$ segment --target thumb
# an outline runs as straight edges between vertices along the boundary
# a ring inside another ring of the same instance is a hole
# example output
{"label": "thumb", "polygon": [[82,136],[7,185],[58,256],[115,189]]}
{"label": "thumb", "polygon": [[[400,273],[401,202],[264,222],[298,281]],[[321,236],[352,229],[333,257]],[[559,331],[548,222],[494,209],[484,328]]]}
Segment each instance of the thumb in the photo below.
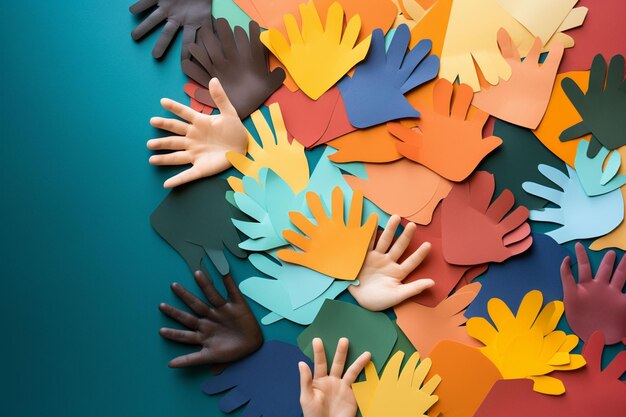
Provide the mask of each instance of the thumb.
{"label": "thumb", "polygon": [[409,283],[403,284],[398,287],[400,300],[399,298],[398,302],[401,302],[409,298],[419,294],[425,290],[432,287],[436,283],[431,279],[419,279]]}
{"label": "thumb", "polygon": [[234,116],[239,117],[234,107],[227,96],[220,82],[217,78],[212,78],[209,83],[209,91],[212,98],[215,104],[218,108],[221,114]]}
{"label": "thumb", "polygon": [[483,153],[486,155],[493,151],[503,143],[502,139],[496,136],[489,136],[482,141]]}

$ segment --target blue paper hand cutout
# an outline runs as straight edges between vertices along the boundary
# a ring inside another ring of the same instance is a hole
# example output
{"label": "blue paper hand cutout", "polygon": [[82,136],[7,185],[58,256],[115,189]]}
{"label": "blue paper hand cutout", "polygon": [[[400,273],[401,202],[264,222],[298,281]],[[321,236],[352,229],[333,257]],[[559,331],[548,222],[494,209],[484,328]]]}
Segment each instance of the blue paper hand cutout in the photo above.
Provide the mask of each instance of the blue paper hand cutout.
{"label": "blue paper hand cutout", "polygon": [[439,69],[439,59],[436,55],[427,56],[433,44],[430,40],[423,40],[407,53],[407,48],[410,41],[410,29],[404,24],[397,27],[386,53],[385,48],[385,40],[382,30],[377,29],[373,32],[370,49],[364,62],[357,66],[353,76],[347,76],[338,83],[350,123],[355,127],[364,128],[400,118],[413,117],[419,117],[419,112],[405,99],[404,94],[414,88],[436,77]]}
{"label": "blue paper hand cutout", "polygon": [[241,416],[254,417],[299,417],[302,413],[299,400],[300,392],[300,382],[298,366],[298,362],[303,361],[312,367],[311,361],[295,346],[279,341],[267,341],[257,352],[229,366],[220,374],[205,382],[202,386],[202,391],[206,394],[211,395],[228,391],[219,402],[219,407],[222,412],[229,413],[245,405],[245,410]]}
{"label": "blue paper hand cutout", "polygon": [[529,249],[520,255],[511,258],[502,263],[492,263],[484,278],[480,280],[482,287],[477,296],[466,310],[465,317],[481,317],[490,320],[487,308],[488,301],[492,298],[499,298],[515,312],[524,296],[532,290],[538,290],[542,292],[545,303],[555,300],[563,300],[563,292],[560,277],[560,266],[563,259],[571,253],[548,236],[538,233],[532,233],[533,243]]}
{"label": "blue paper hand cutout", "polygon": [[605,235],[616,228],[624,220],[624,202],[620,189],[599,196],[591,197],[585,193],[575,170],[567,166],[569,176],[558,170],[548,165],[539,165],[539,171],[548,179],[558,186],[562,191],[531,182],[526,182],[522,184],[523,189],[529,193],[545,199],[550,202],[556,204],[559,208],[546,208],[542,210],[531,210],[529,218],[534,221],[557,223],[563,226],[546,233],[559,243],[567,242],[572,240],[592,238]]}
{"label": "blue paper hand cutout", "polygon": [[288,263],[277,263],[260,254],[253,254],[248,257],[250,261],[259,271],[275,279],[269,279],[258,277],[252,277],[243,281],[240,285],[241,292],[261,305],[274,313],[263,318],[261,322],[267,325],[284,318],[302,325],[310,324],[326,299],[333,299],[350,285],[350,281],[336,281],[332,278],[318,272],[302,266]]}
{"label": "blue paper hand cutout", "polygon": [[[587,195],[591,196],[595,196],[607,193],[617,189],[626,184],[626,175],[617,175],[621,165],[621,157],[618,151],[614,151],[609,155],[609,150],[602,146],[596,156],[590,158],[588,155],[589,142],[585,140],[581,140],[578,145],[575,161],[575,167],[579,177],[582,186]],[[605,169],[602,169],[607,156],[609,156]]]}

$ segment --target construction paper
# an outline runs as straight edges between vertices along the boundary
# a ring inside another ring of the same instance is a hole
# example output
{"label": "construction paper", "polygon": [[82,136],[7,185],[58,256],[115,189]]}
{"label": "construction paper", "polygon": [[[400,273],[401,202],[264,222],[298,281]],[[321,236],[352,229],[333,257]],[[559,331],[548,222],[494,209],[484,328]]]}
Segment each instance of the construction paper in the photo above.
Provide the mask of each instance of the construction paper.
{"label": "construction paper", "polygon": [[545,2],[540,0],[497,0],[500,5],[535,36],[539,37],[544,44],[548,42],[561,25],[566,18],[572,11],[578,0],[557,0],[549,2]]}
{"label": "construction paper", "polygon": [[[289,143],[279,104],[275,103],[269,106],[270,115],[274,133],[259,109],[250,116],[261,140],[261,147],[257,142],[250,131],[248,135],[248,153],[250,159],[243,155],[231,151],[226,154],[228,160],[232,163],[233,167],[246,176],[258,178],[258,173],[261,168],[266,167],[271,169],[290,185],[294,193],[298,193],[305,188],[309,179],[308,162],[302,145],[296,141]],[[229,177],[229,183],[234,191],[243,192],[243,187],[240,180],[234,177]]]}
{"label": "construction paper", "polygon": [[325,22],[327,18],[327,11],[334,2],[338,2],[344,10],[346,21],[348,21],[354,16],[358,15],[361,21],[361,28],[357,42],[364,40],[376,29],[380,29],[386,34],[391,27],[397,14],[397,9],[391,0],[383,0],[372,2],[366,2],[358,0],[313,0],[319,13],[321,21]]}
{"label": "construction paper", "polygon": [[226,1],[219,1],[212,5],[212,14],[214,18],[226,18],[231,26],[231,27],[238,26],[243,28],[247,28],[251,20],[251,18],[232,0]]}
{"label": "construction paper", "polygon": [[544,146],[529,130],[500,120],[495,120],[494,135],[503,138],[504,143],[490,154],[488,158],[483,160],[478,169],[494,174],[495,179],[496,193],[500,193],[506,189],[511,190],[515,197],[515,202],[530,209],[539,209],[545,207],[546,201],[524,191],[521,184],[525,181],[530,181],[546,185],[550,183],[536,168],[539,164],[551,165],[563,172],[567,171],[564,163]]}
{"label": "construction paper", "polygon": [[338,279],[354,280],[357,276],[365,257],[369,243],[376,228],[378,220],[376,214],[371,215],[361,227],[361,217],[363,206],[363,194],[359,191],[355,191],[352,196],[347,222],[344,218],[344,197],[341,188],[337,187],[333,190],[331,216],[327,215],[319,196],[311,191],[306,194],[307,202],[317,224],[314,224],[299,212],[291,212],[289,216],[292,222],[304,235],[298,233],[292,230],[284,230],[283,237],[302,252],[289,249],[280,250],[277,254],[280,259],[292,263],[302,265]]}
{"label": "construction paper", "polygon": [[287,131],[292,137],[307,148],[314,146],[317,141],[323,136],[330,123],[336,104],[340,97],[340,93],[338,87],[333,87],[316,100],[312,100],[301,91],[291,92],[288,88],[284,86],[278,90],[267,100],[266,104],[279,103],[282,111]]}
{"label": "construction paper", "polygon": [[260,350],[228,367],[219,375],[215,376],[202,384],[202,390],[205,394],[210,395],[226,392],[219,402],[219,407],[222,412],[228,413],[245,406],[244,414],[251,416],[298,416],[301,412],[299,400],[300,390],[300,381],[298,367],[298,363],[302,361],[312,368],[312,362],[295,346],[279,341],[265,341]]}
{"label": "construction paper", "polygon": [[438,396],[432,394],[442,380],[437,374],[426,380],[426,376],[431,367],[431,361],[428,357],[419,363],[420,353],[414,352],[400,371],[405,354],[399,351],[390,359],[379,379],[372,361],[365,366],[366,381],[356,383],[352,385],[356,400],[363,417],[376,417],[391,416],[405,417],[420,415],[424,415],[430,407],[437,402]]}
{"label": "construction paper", "polygon": [[[428,6],[424,6],[420,0],[418,2],[426,12],[424,14],[418,22],[416,19],[416,24],[411,31],[411,42],[410,47],[415,46],[421,39],[430,39],[433,44],[431,53],[440,57],[442,52],[446,35],[453,0],[426,0],[432,3]],[[404,2],[406,0],[399,0]]]}
{"label": "construction paper", "polygon": [[543,117],[550,99],[560,61],[563,55],[564,49],[563,44],[557,44],[552,47],[545,61],[540,65],[539,60],[542,43],[537,38],[524,61],[520,61],[520,55],[510,36],[505,29],[500,29],[497,34],[498,43],[503,56],[511,68],[511,77],[507,80],[500,80],[496,86],[489,86],[488,82],[482,85],[482,90],[475,94],[472,101],[473,105],[499,119],[524,127],[536,129]]}
{"label": "construction paper", "polygon": [[[409,283],[419,279],[427,278],[435,280],[435,285],[425,290],[421,293],[411,298],[410,301],[430,307],[434,307],[447,297],[457,284],[468,271],[471,267],[450,264],[444,259],[442,246],[441,227],[441,207],[439,207],[433,212],[432,221],[426,226],[418,226],[409,243],[406,253],[411,253],[418,249],[425,242],[429,242],[431,246],[431,251],[421,264],[405,278],[404,283]],[[400,257],[400,261],[404,261],[408,255]],[[406,225],[407,221],[403,219],[403,224]]]}
{"label": "construction paper", "polygon": [[212,9],[212,0],[189,0],[184,2],[173,0],[139,0],[128,8],[133,15],[142,15],[153,6],[157,6],[131,33],[133,40],[138,41],[164,21],[166,22],[152,51],[152,56],[157,59],[162,57],[171,44],[179,29],[183,26],[183,36],[182,59],[189,58],[189,53],[187,47],[194,42],[197,30],[201,27],[205,26],[210,28],[212,23],[211,15]]}
{"label": "construction paper", "polygon": [[[432,213],[437,205],[448,193],[452,184],[424,166],[412,162],[405,159],[385,164],[364,164],[367,174],[367,179],[360,178],[353,176],[343,176],[353,190],[363,190],[365,196],[388,214],[397,214],[403,217],[412,216],[416,217],[415,221],[421,224],[428,224],[432,218]],[[416,216],[419,211],[422,216]]]}
{"label": "construction paper", "polygon": [[383,123],[390,120],[409,117],[419,117],[419,112],[411,106],[404,96],[406,92],[436,77],[439,66],[439,58],[433,55],[428,56],[432,43],[428,40],[423,40],[407,52],[407,48],[410,40],[410,32],[408,26],[402,25],[396,30],[391,41],[389,51],[385,52],[385,42],[383,32],[378,29],[374,31],[370,48],[365,60],[357,66],[352,77],[347,76],[340,81],[338,85],[345,104],[350,122],[355,127],[364,128]]}
{"label": "construction paper", "polygon": [[315,142],[314,146],[319,146],[356,130],[356,128],[350,124],[349,120],[343,99],[339,96],[332,114],[330,122],[321,138]]}
{"label": "construction paper", "polygon": [[600,330],[605,336],[607,344],[615,344],[626,337],[626,296],[623,292],[626,281],[626,258],[622,258],[615,271],[613,271],[616,259],[615,253],[611,251],[605,254],[598,268],[594,278],[586,251],[582,243],[576,243],[576,255],[578,266],[578,283],[574,280],[569,258],[564,260],[561,275],[564,293],[565,312],[568,323],[574,332],[582,339],[587,341],[595,331]]}
{"label": "construction paper", "polygon": [[411,342],[398,325],[396,320],[394,323],[397,334],[397,339],[395,344],[390,355],[390,357],[394,355],[401,350],[405,355],[402,362],[402,366],[405,366],[409,358],[412,354],[416,352],[414,347]]}
{"label": "construction paper", "polygon": [[[583,189],[588,196],[594,196],[604,194],[610,192],[619,188],[626,184],[626,175],[617,175],[622,162],[620,153],[616,151],[610,152],[607,148],[601,147],[597,155],[591,158],[588,155],[589,142],[582,140],[578,144],[578,148],[575,161],[575,168]],[[604,167],[606,161],[606,168]]]}
{"label": "construction paper", "polygon": [[225,200],[224,196],[229,187],[223,179],[215,177],[208,177],[175,187],[155,210],[150,217],[150,221],[155,231],[182,256],[192,273],[199,269],[203,269],[202,260],[207,257],[216,267],[220,273],[225,274],[229,271],[228,263],[223,252],[226,247],[236,257],[245,258],[247,253],[238,247],[241,240],[236,230],[229,219],[244,219],[242,215]]}
{"label": "construction paper", "polygon": [[284,31],[283,16],[286,14],[295,14],[298,9],[298,3],[290,0],[273,0],[269,1],[247,0],[233,0],[251,19],[257,22],[263,28],[277,28],[282,27]]}
{"label": "construction paper", "polygon": [[198,31],[196,43],[189,45],[189,50],[192,58],[183,60],[181,64],[184,73],[203,87],[196,90],[193,97],[202,103],[216,108],[207,86],[211,78],[217,77],[222,85],[227,96],[237,111],[240,118],[245,118],[258,109],[269,96],[281,86],[285,76],[284,70],[278,68],[270,72],[268,68],[268,51],[261,43],[259,39],[260,31],[259,25],[252,20],[249,25],[249,39],[242,27],[236,27],[232,30],[227,19],[220,18],[215,21],[214,25],[215,33],[211,27],[205,26]]}
{"label": "construction paper", "polygon": [[619,379],[626,369],[623,352],[618,354],[603,371],[601,367],[604,344],[604,336],[598,331],[583,347],[582,354],[587,362],[586,366],[576,371],[560,373],[560,377],[567,388],[565,394],[558,396],[549,396],[533,392],[531,380],[506,380],[498,381],[479,408],[475,416],[480,417],[504,416],[511,417],[545,416],[564,417],[621,416],[626,408],[626,384]]}
{"label": "construction paper", "polygon": [[529,226],[526,222],[529,210],[520,205],[512,211],[515,201],[512,193],[506,189],[491,203],[495,188],[493,175],[479,170],[468,181],[454,186],[442,204],[442,237],[444,258],[450,263],[461,265],[474,265],[490,262],[501,262],[528,249],[532,243]]}
{"label": "construction paper", "polygon": [[375,163],[392,162],[402,158],[402,155],[396,150],[396,143],[398,140],[389,133],[385,125],[379,125],[363,129],[359,129],[333,140],[328,143],[332,147],[337,149],[336,153],[330,156],[330,160],[337,163],[358,162],[370,162]]}
{"label": "construction paper", "polygon": [[436,345],[429,355],[433,363],[428,376],[439,375],[442,381],[437,388],[436,392],[439,398],[438,402],[429,410],[429,416],[435,417],[441,414],[447,417],[472,417],[493,386],[502,376],[497,368],[477,349],[453,341],[445,340]]}
{"label": "construction paper", "polygon": [[512,308],[517,308],[525,295],[532,290],[538,290],[542,292],[545,301],[563,300],[563,290],[559,279],[562,260],[571,254],[570,251],[556,243],[551,237],[538,233],[532,233],[533,244],[527,251],[500,264],[492,264],[481,282],[483,286],[480,292],[468,308],[466,313],[466,317],[479,317],[488,318],[487,303],[492,298],[500,299]]}
{"label": "construction paper", "polygon": [[[626,250],[626,222],[622,221],[619,226],[612,231],[596,240],[589,246],[589,248],[596,251],[611,247]],[[621,187],[620,191],[622,195],[622,199],[626,201],[626,187]]]}
{"label": "construction paper", "polygon": [[626,125],[626,121],[623,116],[626,112],[626,82],[624,78],[624,56],[618,55],[612,57],[607,71],[606,62],[601,55],[596,55],[591,66],[587,91],[583,92],[580,86],[573,80],[567,78],[563,79],[561,83],[563,90],[583,120],[565,129],[558,138],[562,141],[568,141],[592,133],[588,154],[589,158],[595,156],[602,145],[611,151],[626,144],[626,139],[622,138]]}
{"label": "construction paper", "polygon": [[194,110],[204,114],[212,114],[214,110],[214,107],[205,104],[200,102],[194,98],[195,93],[201,86],[192,80],[185,84],[183,89],[186,94],[190,97],[190,107]]}
{"label": "construction paper", "polygon": [[370,352],[377,370],[381,369],[388,359],[397,339],[397,333],[394,324],[383,312],[371,312],[358,306],[345,302],[333,300],[326,300],[312,324],[305,329],[297,338],[299,348],[309,357],[313,359],[312,340],[317,337],[323,339],[327,362],[332,363],[335,354],[334,349],[341,337],[349,338],[350,344],[346,363],[352,363],[364,352]]}
{"label": "construction paper", "polygon": [[425,14],[427,9],[429,9],[432,4],[424,5],[424,1],[420,2],[416,0],[394,0],[399,10],[400,15],[398,16],[403,16],[405,21],[410,22],[414,25],[418,22],[423,18]]}
{"label": "construction paper", "polygon": [[616,190],[599,196],[590,197],[585,193],[575,170],[567,166],[568,173],[567,175],[547,165],[539,165],[538,169],[542,174],[556,185],[560,190],[529,182],[521,184],[526,192],[542,198],[558,206],[557,208],[546,208],[542,210],[534,210],[530,212],[530,219],[534,221],[556,223],[563,226],[545,233],[561,244],[576,239],[583,239],[597,237],[604,235],[615,229],[624,220],[624,200],[620,191]]}
{"label": "construction paper", "polygon": [[[468,114],[473,94],[471,88],[466,85],[461,85],[455,89],[450,82],[444,79],[439,79],[435,84],[433,92],[433,110],[424,109],[424,118],[417,122],[418,129],[410,129],[398,123],[392,123],[388,125],[390,133],[402,141],[396,145],[399,152],[406,157],[431,169],[440,175],[452,181],[461,181],[469,176],[484,157],[499,146],[503,142],[499,137],[491,136],[483,139],[482,131],[488,117],[487,113],[481,112],[469,119]],[[451,101],[455,90],[454,101]]]}
{"label": "construction paper", "polygon": [[468,335],[464,325],[467,320],[464,315],[466,309],[479,292],[481,287],[480,283],[476,282],[463,287],[453,294],[439,303],[436,307],[429,307],[410,301],[406,301],[395,307],[394,311],[397,317],[397,323],[409,339],[418,352],[425,356],[429,356],[433,348],[440,342],[444,340],[452,340],[470,346],[479,347],[479,343]]}
{"label": "construction paper", "polygon": [[562,301],[552,301],[543,307],[543,297],[540,291],[533,290],[524,296],[515,316],[502,300],[495,298],[491,299],[488,304],[489,315],[495,327],[482,317],[473,317],[467,321],[467,332],[486,346],[479,350],[494,363],[505,379],[529,378],[534,381],[533,390],[550,395],[562,395],[566,389],[561,380],[548,374],[555,370],[562,371],[575,370],[585,365],[585,360],[581,355],[569,353],[578,345],[578,337],[572,334],[567,335],[561,331],[554,331],[564,311]]}
{"label": "construction paper", "polygon": [[369,47],[370,37],[367,37],[357,45],[356,39],[361,28],[361,21],[358,15],[351,18],[343,31],[343,18],[344,14],[342,6],[335,2],[329,7],[325,28],[323,28],[315,4],[311,1],[307,4],[301,4],[299,8],[302,19],[302,26],[309,29],[301,31],[293,14],[286,15],[284,19],[289,37],[289,42],[278,30],[272,29],[262,33],[260,39],[277,58],[281,61],[300,89],[312,99],[316,99],[329,89],[348,71],[360,61],[364,59]]}

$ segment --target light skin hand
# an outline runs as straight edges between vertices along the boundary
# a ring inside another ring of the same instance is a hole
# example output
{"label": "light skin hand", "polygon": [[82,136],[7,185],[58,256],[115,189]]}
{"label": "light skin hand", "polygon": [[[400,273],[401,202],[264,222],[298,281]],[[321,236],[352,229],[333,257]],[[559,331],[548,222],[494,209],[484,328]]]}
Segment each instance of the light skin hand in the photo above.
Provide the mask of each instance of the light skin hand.
{"label": "light skin hand", "polygon": [[228,169],[231,165],[226,156],[226,152],[234,151],[245,155],[247,148],[247,132],[236,111],[226,95],[219,81],[214,77],[209,84],[209,91],[220,112],[216,115],[205,115],[171,99],[164,98],[160,101],[163,107],[183,120],[168,118],[154,117],[149,121],[153,127],[171,132],[174,136],[152,139],[146,143],[149,150],[171,150],[171,153],[150,156],[149,162],[154,165],[181,165],[192,164],[191,167],[165,181],[164,188],[171,188],[205,177],[214,175]]}
{"label": "light skin hand", "polygon": [[416,229],[416,224],[408,223],[401,235],[394,244],[393,239],[401,220],[400,216],[394,215],[390,219],[385,229],[376,243],[373,237],[363,265],[357,278],[360,284],[356,286],[350,286],[348,290],[361,306],[372,311],[380,311],[396,305],[409,298],[418,294],[434,285],[434,281],[430,279],[421,279],[405,284],[401,283],[409,274],[421,264],[429,253],[431,248],[430,243],[426,242],[402,262],[397,263],[407,248]]}
{"label": "light skin hand", "polygon": [[355,417],[357,410],[357,403],[351,387],[365,366],[371,360],[371,353],[365,352],[359,356],[349,368],[343,373],[349,346],[348,338],[341,338],[338,343],[336,353],[329,373],[327,369],[327,363],[322,340],[316,337],[312,342],[314,355],[314,376],[308,365],[303,362],[299,362],[301,392],[300,399],[304,417]]}

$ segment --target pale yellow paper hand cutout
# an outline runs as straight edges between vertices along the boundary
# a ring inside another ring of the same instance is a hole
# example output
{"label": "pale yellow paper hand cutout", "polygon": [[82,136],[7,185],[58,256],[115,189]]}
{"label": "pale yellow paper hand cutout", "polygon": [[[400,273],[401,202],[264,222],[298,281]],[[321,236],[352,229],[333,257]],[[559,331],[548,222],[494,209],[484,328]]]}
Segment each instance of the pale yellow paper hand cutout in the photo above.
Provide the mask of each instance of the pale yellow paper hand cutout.
{"label": "pale yellow paper hand cutout", "polygon": [[[275,136],[260,110],[255,111],[251,116],[254,125],[260,137],[262,146],[257,143],[250,133],[248,133],[248,152],[250,159],[241,154],[234,152],[228,152],[226,156],[229,162],[240,172],[245,176],[249,176],[258,179],[258,173],[261,168],[269,168],[286,181],[296,195],[305,188],[309,179],[309,172],[308,163],[303,146],[296,139],[289,143],[286,129],[278,102],[269,106],[271,120],[275,131]],[[245,192],[241,179],[231,176],[227,180],[233,190],[237,192]]]}
{"label": "pale yellow paper hand cutout", "polygon": [[564,371],[577,369],[585,365],[585,360],[581,355],[569,353],[578,345],[578,336],[571,334],[567,335],[562,331],[556,331],[555,329],[564,311],[563,301],[551,301],[542,310],[543,298],[541,292],[535,290],[528,293],[523,299],[515,316],[502,300],[493,297],[488,303],[489,315],[496,327],[495,328],[483,317],[473,317],[467,323],[467,332],[485,345],[479,350],[494,363],[505,379],[528,378],[534,380],[534,390],[541,393],[556,395],[565,394],[565,387],[561,380],[546,375],[556,370]]}
{"label": "pale yellow paper hand cutout", "polygon": [[295,17],[290,14],[285,15],[284,19],[289,41],[278,31],[273,29],[261,33],[260,39],[276,57],[280,60],[296,83],[306,95],[315,100],[321,96],[346,74],[352,67],[365,58],[369,48],[371,34],[355,46],[361,27],[361,21],[358,15],[351,17],[343,31],[344,10],[339,3],[333,3],[328,10],[325,29],[314,4],[311,0],[308,4],[299,5],[303,28],[299,28]]}

